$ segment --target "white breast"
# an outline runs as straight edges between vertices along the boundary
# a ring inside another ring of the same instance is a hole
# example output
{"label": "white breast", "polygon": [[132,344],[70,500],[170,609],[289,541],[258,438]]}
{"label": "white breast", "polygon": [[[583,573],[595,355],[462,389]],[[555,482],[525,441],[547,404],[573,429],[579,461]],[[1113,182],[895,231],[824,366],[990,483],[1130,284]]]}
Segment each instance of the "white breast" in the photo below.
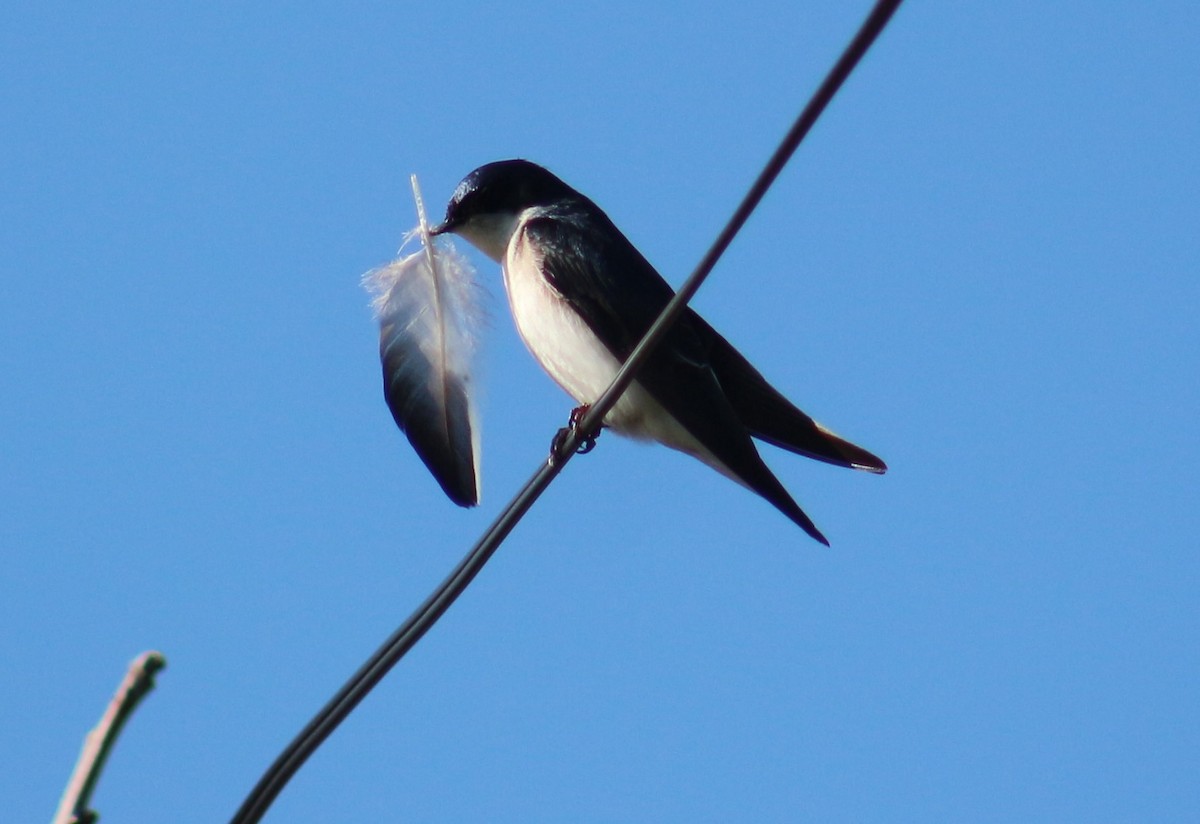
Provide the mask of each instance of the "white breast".
{"label": "white breast", "polygon": [[527,241],[520,225],[509,243],[503,265],[504,279],[511,309],[518,331],[529,350],[555,381],[578,402],[585,404],[595,401],[616,375],[620,364],[581,318],[543,276],[539,251]]}
{"label": "white breast", "polygon": [[[512,236],[502,263],[506,290],[515,324],[524,343],[548,374],[580,404],[591,404],[608,388],[621,364],[567,302],[542,275],[539,250],[526,240],[521,221]],[[668,413],[636,380],[605,417],[605,424],[621,434],[634,438],[654,440],[694,456],[735,480],[742,482],[719,461]]]}

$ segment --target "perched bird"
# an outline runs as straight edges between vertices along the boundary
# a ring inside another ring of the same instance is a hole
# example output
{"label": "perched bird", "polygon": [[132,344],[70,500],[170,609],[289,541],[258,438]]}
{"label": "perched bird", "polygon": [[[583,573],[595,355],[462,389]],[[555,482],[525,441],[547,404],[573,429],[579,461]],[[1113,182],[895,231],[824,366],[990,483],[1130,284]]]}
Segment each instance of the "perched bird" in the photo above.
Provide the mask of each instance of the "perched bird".
{"label": "perched bird", "polygon": [[[431,230],[431,234],[456,233],[501,265],[511,311],[521,339],[546,372],[573,398],[586,407],[603,393],[625,360],[675,292],[595,203],[537,164],[518,159],[489,163],[468,174],[454,190],[443,222]],[[655,441],[695,457],[766,499],[814,538],[828,546],[828,542],[761,459],[752,438],[831,464],[883,473],[887,466],[875,455],[833,434],[790,403],[728,342],[690,308],[684,312],[604,419],[604,426],[629,437]]]}

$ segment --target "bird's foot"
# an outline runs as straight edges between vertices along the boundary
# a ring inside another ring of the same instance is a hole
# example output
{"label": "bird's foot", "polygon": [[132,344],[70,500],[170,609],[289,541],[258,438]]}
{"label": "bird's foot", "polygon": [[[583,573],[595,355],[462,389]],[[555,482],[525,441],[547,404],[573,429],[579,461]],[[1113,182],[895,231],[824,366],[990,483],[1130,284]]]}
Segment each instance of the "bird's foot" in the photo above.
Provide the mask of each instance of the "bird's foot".
{"label": "bird's foot", "polygon": [[[565,457],[565,446],[569,434],[574,431],[578,431],[583,418],[590,409],[590,405],[585,404],[572,410],[568,426],[558,430],[552,442],[550,456],[551,463],[556,463]],[[598,427],[595,431],[582,433],[576,449],[576,454],[586,454],[594,449],[601,430]]]}

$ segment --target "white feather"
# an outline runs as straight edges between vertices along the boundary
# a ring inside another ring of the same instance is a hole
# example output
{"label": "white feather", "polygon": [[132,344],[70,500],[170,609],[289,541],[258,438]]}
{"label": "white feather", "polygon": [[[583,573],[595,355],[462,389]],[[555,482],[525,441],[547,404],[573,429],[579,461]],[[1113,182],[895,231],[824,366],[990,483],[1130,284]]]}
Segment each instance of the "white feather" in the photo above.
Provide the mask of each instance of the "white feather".
{"label": "white feather", "polygon": [[380,327],[380,351],[386,400],[395,420],[451,499],[463,506],[475,505],[479,499],[479,428],[472,375],[474,358],[483,316],[474,269],[447,239],[429,237],[414,178],[421,224],[404,238],[406,245],[414,236],[421,237],[423,249],[366,273],[362,284],[371,293],[373,310]]}

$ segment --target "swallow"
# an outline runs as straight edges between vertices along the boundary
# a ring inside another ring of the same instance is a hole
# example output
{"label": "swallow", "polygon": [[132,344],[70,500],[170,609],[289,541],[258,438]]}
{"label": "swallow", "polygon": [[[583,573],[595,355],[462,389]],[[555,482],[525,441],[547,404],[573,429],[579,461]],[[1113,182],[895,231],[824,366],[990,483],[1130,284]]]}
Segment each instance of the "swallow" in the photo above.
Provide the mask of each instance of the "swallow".
{"label": "swallow", "polygon": [[[491,162],[469,173],[454,190],[443,221],[430,234],[456,233],[500,265],[511,312],[522,341],[549,376],[585,409],[604,392],[627,357],[673,296],[675,291],[595,203],[544,168],[524,159]],[[693,310],[686,309],[603,420],[604,427],[624,436],[659,443],[692,456],[764,498],[818,542],[829,542],[763,461],[755,444],[755,439],[819,461],[880,474],[888,468],[879,457],[829,431],[787,400],[723,337]]]}

